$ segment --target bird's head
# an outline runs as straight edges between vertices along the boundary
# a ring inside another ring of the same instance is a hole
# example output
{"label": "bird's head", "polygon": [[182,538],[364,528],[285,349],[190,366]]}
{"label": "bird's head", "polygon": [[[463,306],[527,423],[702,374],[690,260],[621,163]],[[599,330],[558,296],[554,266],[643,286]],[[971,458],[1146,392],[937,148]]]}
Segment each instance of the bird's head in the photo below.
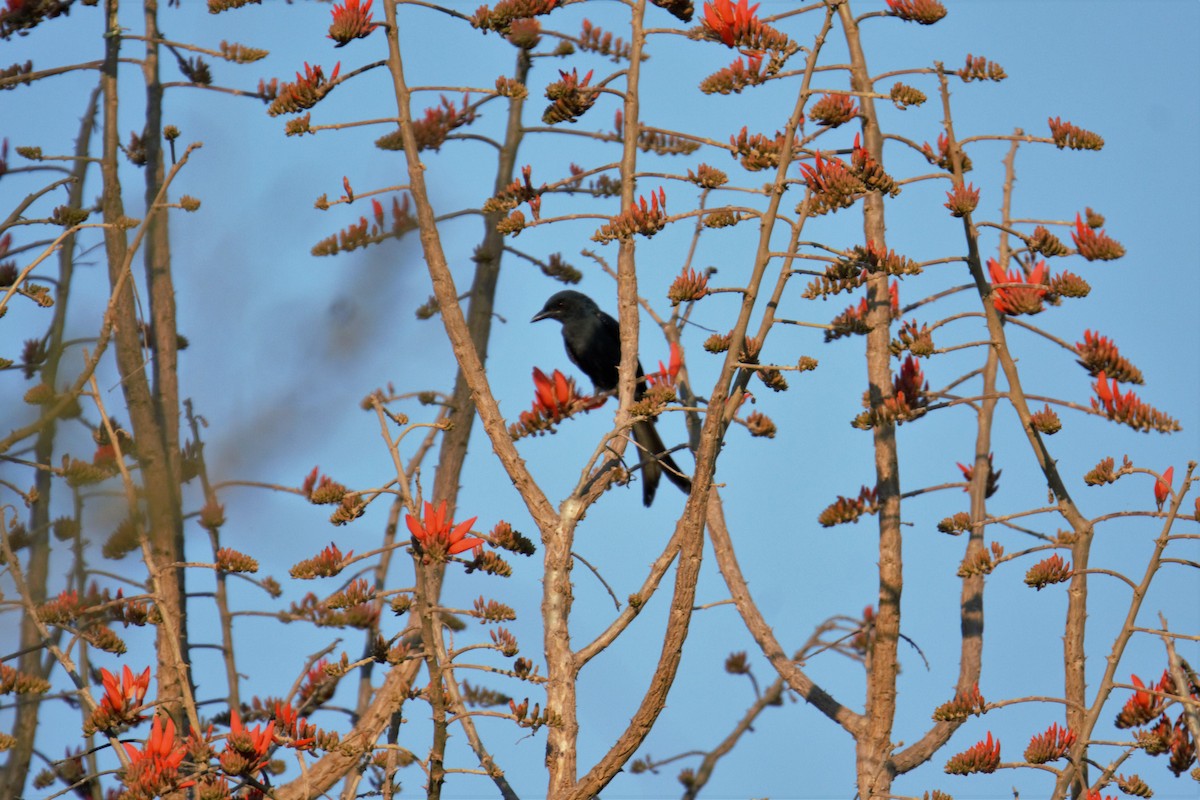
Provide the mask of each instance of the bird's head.
{"label": "bird's head", "polygon": [[599,307],[587,296],[579,292],[571,290],[564,290],[555,294],[548,299],[541,311],[532,318],[531,323],[546,319],[554,319],[562,322],[569,319],[596,313]]}

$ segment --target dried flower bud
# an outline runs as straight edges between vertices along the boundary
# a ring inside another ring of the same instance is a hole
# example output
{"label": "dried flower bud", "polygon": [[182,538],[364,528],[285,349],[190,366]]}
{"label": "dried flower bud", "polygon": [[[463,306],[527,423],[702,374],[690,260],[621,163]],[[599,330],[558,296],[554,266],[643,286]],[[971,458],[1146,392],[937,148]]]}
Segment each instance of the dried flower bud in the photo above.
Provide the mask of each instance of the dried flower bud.
{"label": "dried flower bud", "polygon": [[1024,580],[1027,585],[1039,591],[1046,586],[1068,580],[1072,573],[1071,565],[1063,560],[1060,555],[1054,554],[1031,567],[1027,572]]}
{"label": "dried flower bud", "polygon": [[1040,411],[1032,413],[1030,418],[1031,426],[1040,433],[1047,435],[1052,435],[1061,430],[1062,426],[1061,421],[1055,411],[1046,404],[1044,409]]}

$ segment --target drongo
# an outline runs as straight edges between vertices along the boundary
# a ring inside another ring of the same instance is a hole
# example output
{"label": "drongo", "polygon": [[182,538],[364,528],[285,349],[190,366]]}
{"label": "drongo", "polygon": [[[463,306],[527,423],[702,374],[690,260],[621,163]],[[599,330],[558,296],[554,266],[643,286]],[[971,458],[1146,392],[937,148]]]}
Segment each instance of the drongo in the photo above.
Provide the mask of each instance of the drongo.
{"label": "drongo", "polygon": [[[591,379],[597,393],[617,390],[621,352],[619,323],[586,295],[572,290],[565,290],[550,296],[542,310],[532,318],[532,322],[553,318],[562,324],[562,333],[568,357]],[[632,431],[637,448],[642,475],[643,502],[646,507],[651,505],[664,470],[669,480],[686,493],[690,493],[691,481],[680,469],[669,454],[658,433],[653,418],[634,423]],[[641,399],[646,390],[643,368],[638,361],[634,400]]]}

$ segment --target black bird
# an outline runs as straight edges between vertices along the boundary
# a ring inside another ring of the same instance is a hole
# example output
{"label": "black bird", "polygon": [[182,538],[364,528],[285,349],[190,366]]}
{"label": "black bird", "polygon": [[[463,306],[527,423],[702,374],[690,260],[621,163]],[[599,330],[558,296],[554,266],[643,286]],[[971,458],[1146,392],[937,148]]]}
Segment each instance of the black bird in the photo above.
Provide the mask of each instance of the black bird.
{"label": "black bird", "polygon": [[[564,290],[550,297],[541,311],[532,318],[532,322],[553,318],[560,322],[566,351],[572,362],[590,378],[597,392],[612,391],[617,389],[621,354],[619,322],[601,309],[591,298],[577,291]],[[691,492],[691,480],[682,472],[669,454],[652,419],[635,423],[632,430],[638,453],[642,474],[643,502],[646,507],[651,505],[665,467],[667,478],[687,494]],[[634,399],[641,399],[646,389],[643,369],[639,361],[637,367],[637,378]]]}

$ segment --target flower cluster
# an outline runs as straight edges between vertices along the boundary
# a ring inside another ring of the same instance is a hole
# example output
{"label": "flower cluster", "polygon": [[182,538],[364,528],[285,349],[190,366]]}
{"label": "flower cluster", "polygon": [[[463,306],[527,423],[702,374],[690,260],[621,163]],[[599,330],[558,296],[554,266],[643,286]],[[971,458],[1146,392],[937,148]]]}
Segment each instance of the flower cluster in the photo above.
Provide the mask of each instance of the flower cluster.
{"label": "flower cluster", "polygon": [[533,369],[533,378],[535,389],[535,399],[530,411],[522,412],[518,422],[510,426],[510,434],[514,440],[527,435],[538,435],[552,431],[555,424],[576,414],[599,406],[604,400],[582,395],[577,390],[573,379],[569,379],[557,369],[549,378],[538,368]]}
{"label": "flower cluster", "polygon": [[[470,104],[469,92],[463,96],[461,109],[443,95],[440,96],[440,105],[428,108],[424,111],[423,118],[413,121],[412,128],[418,151],[429,150],[438,151],[453,130],[473,122],[476,118],[475,108]],[[404,149],[403,140],[400,129],[378,138],[375,142],[375,146],[381,149],[392,151],[400,151]]]}
{"label": "flower cluster", "polygon": [[181,781],[179,770],[188,749],[177,737],[175,725],[171,717],[155,716],[150,735],[142,750],[129,743],[123,743],[130,765],[118,775],[127,787],[124,796],[128,800],[146,800],[170,794],[174,791],[192,785],[192,781]]}
{"label": "flower cluster", "polygon": [[373,223],[361,216],[359,221],[317,243],[310,252],[315,256],[335,255],[340,252],[346,252],[376,244],[391,238],[399,238],[417,227],[417,222],[410,210],[409,196],[404,194],[402,200],[393,196],[391,212],[392,219],[390,227],[386,225],[384,208],[377,199],[372,198]]}
{"label": "flower cluster", "polygon": [[831,128],[835,128],[852,120],[858,115],[859,110],[851,95],[844,94],[825,93],[809,110],[808,115],[809,119]]}
{"label": "flower cluster", "polygon": [[[889,342],[892,353],[897,356],[906,351],[918,357],[927,357],[933,354],[935,348],[932,338],[932,332],[928,325],[923,323],[918,327],[918,322],[914,319],[905,322],[901,325],[897,333],[897,338]],[[893,310],[893,317],[899,317],[899,309],[897,305]]]}
{"label": "flower cluster", "polygon": [[560,70],[560,79],[546,86],[545,95],[552,102],[543,113],[542,121],[549,125],[563,122],[575,122],[577,118],[590,109],[599,97],[599,90],[587,87],[595,70],[591,70],[580,80],[575,68],[569,73]]}
{"label": "flower cluster", "polygon": [[529,707],[529,701],[526,697],[519,705],[512,700],[508,702],[514,719],[519,726],[528,728],[535,733],[540,726],[557,724],[557,717],[548,710],[542,712],[539,703],[535,703],[531,713]]}
{"label": "flower cluster", "polygon": [[1154,487],[1154,496],[1159,511],[1161,511],[1164,505],[1171,495],[1173,479],[1173,465],[1161,474],[1156,480]]}
{"label": "flower cluster", "polygon": [[1024,581],[1029,586],[1039,591],[1049,585],[1063,582],[1069,579],[1072,573],[1071,563],[1064,561],[1060,555],[1054,554],[1031,567],[1027,572]]}
{"label": "flower cluster", "polygon": [[594,52],[611,58],[614,62],[627,61],[631,56],[631,45],[625,42],[619,37],[614,38],[613,33],[603,31],[600,27],[592,24],[586,17],[582,22],[582,26],[577,45],[580,50]]}
{"label": "flower cluster", "polygon": [[[987,458],[988,466],[987,478],[985,492],[985,497],[988,498],[992,497],[998,489],[998,481],[1002,471],[994,468],[993,463],[993,454],[989,453]],[[961,463],[956,463],[962,473],[967,484],[963,491],[969,491],[974,477],[974,470],[973,466],[969,467]]]}
{"label": "flower cluster", "polygon": [[803,163],[799,164],[803,180],[812,195],[807,202],[808,213],[813,216],[817,216],[851,206],[857,194],[863,191],[865,187],[860,179],[850,171],[845,162],[835,157],[825,160],[819,152],[813,165]]}
{"label": "flower cluster", "polygon": [[923,415],[929,402],[928,386],[917,358],[910,354],[902,364],[900,372],[894,376],[892,396],[884,399],[877,408],[871,409],[869,393],[865,391],[863,401],[868,410],[857,416],[852,422],[852,426],[861,429],[868,429],[880,424],[901,424],[906,421],[911,421]]}
{"label": "flower cluster", "polygon": [[226,740],[225,747],[219,757],[220,767],[228,774],[234,776],[253,776],[267,767],[269,750],[273,742],[276,722],[272,720],[265,728],[260,724],[249,730],[244,727],[237,709],[232,709],[230,721],[230,732]]}
{"label": "flower cluster", "polygon": [[660,187],[657,193],[651,192],[651,202],[647,204],[645,197],[641,196],[627,210],[612,218],[610,222],[605,224],[591,237],[594,242],[605,243],[615,240],[630,240],[634,234],[640,234],[649,238],[664,228],[667,221],[667,214],[665,210],[665,190]]}
{"label": "flower cluster", "polygon": [[1075,346],[1080,359],[1078,363],[1086,368],[1093,377],[1103,372],[1117,381],[1141,385],[1144,381],[1142,374],[1135,366],[1120,354],[1116,345],[1106,337],[1092,333],[1089,329],[1085,331],[1083,342],[1077,342]]}
{"label": "flower cluster", "polygon": [[785,34],[760,21],[756,14],[759,4],[750,7],[747,0],[738,0],[736,5],[730,0],[711,0],[704,4],[701,27],[690,34],[694,38],[723,43],[726,47],[737,48],[747,54],[760,54],[765,51],[772,51],[787,56],[799,49]]}
{"label": "flower cluster", "polygon": [[516,19],[510,24],[506,39],[515,46],[524,50],[533,50],[541,41],[541,25],[538,20],[531,18]]}
{"label": "flower cluster", "polygon": [[687,174],[687,180],[702,188],[709,189],[716,188],[728,183],[728,177],[726,173],[706,163],[701,163],[694,173],[689,167]]}
{"label": "flower cluster", "polygon": [[978,548],[969,548],[967,553],[956,572],[957,577],[964,578],[989,574],[993,571],[995,564],[1003,556],[1004,548],[997,542],[991,542],[990,549]]}
{"label": "flower cluster", "polygon": [[534,214],[535,219],[540,218],[540,194],[545,188],[544,184],[540,189],[535,189],[531,183],[532,165],[524,165],[521,170],[522,177],[514,180],[499,192],[484,203],[483,208],[484,213],[508,212],[525,202],[530,203],[532,209],[537,208]]}
{"label": "flower cluster", "polygon": [[988,259],[989,273],[993,287],[991,294],[993,305],[998,312],[1009,315],[1034,314],[1043,311],[1043,299],[1047,292],[1046,281],[1048,270],[1044,261],[1039,261],[1027,275],[1019,268],[1006,272],[995,259]]}
{"label": "flower cluster", "polygon": [[887,0],[887,4],[892,14],[905,21],[912,21],[924,25],[934,24],[945,16],[947,11],[939,0]]}
{"label": "flower cluster", "polygon": [[1104,139],[1095,133],[1075,126],[1069,122],[1062,122],[1060,117],[1047,119],[1054,142],[1059,149],[1069,148],[1076,150],[1101,150],[1104,145]]}
{"label": "flower cluster", "polygon": [[314,107],[337,83],[337,79],[340,69],[340,62],[337,63],[327,80],[320,65],[314,67],[305,62],[303,75],[296,73],[296,81],[279,85],[274,99],[268,107],[268,114],[272,116],[297,112]]}
{"label": "flower cluster", "polygon": [[901,110],[905,110],[908,106],[919,106],[926,102],[927,97],[924,93],[913,87],[897,81],[890,90],[890,97],[895,106]]}
{"label": "flower cluster", "polygon": [[1129,698],[1117,716],[1114,725],[1122,729],[1145,725],[1159,716],[1163,709],[1165,702],[1164,698],[1151,692],[1169,692],[1174,683],[1165,670],[1158,684],[1152,683],[1148,688],[1137,675],[1131,675],[1131,681],[1136,688],[1133,695]]}
{"label": "flower cluster", "polygon": [[336,544],[332,543],[315,557],[298,562],[289,571],[290,576],[297,579],[310,579],[318,577],[330,577],[338,575],[353,555],[353,550],[343,556]]}
{"label": "flower cluster", "polygon": [[974,80],[989,80],[998,82],[1003,80],[1008,76],[999,64],[989,61],[983,56],[975,57],[968,53],[966,60],[966,65],[955,72],[965,83]]}
{"label": "flower cluster", "polygon": [[986,713],[986,702],[979,690],[977,682],[971,688],[958,690],[954,698],[938,707],[931,717],[936,721],[955,721],[964,720],[973,715],[978,716]]}
{"label": "flower cluster", "polygon": [[449,556],[458,554],[474,548],[481,548],[484,543],[482,539],[466,536],[478,517],[473,517],[457,525],[448,516],[446,503],[444,499],[436,508],[429,502],[424,503],[424,523],[417,517],[410,514],[406,516],[406,524],[411,534],[414,548],[420,553],[427,555],[432,560],[444,560]]}
{"label": "flower cluster", "polygon": [[1118,381],[1114,378],[1110,386],[1105,372],[1101,371],[1093,387],[1098,397],[1091,399],[1092,409],[1112,420],[1126,424],[1137,430],[1147,432],[1151,430],[1162,432],[1175,432],[1181,430],[1179,422],[1141,401],[1131,389],[1123,395],[1119,391]]}
{"label": "flower cluster", "polygon": [[876,489],[863,486],[857,498],[848,498],[839,495],[836,501],[821,512],[818,516],[818,523],[825,527],[852,522],[856,524],[862,515],[878,513],[879,507]]}
{"label": "flower cluster", "polygon": [[886,249],[871,239],[865,247],[857,245],[850,249],[846,263],[856,269],[863,269],[870,273],[883,272],[892,276],[915,275],[920,274],[922,270],[919,264],[906,256],[896,253],[894,249]]}
{"label": "flower cluster", "polygon": [[1049,281],[1049,299],[1054,300],[1061,297],[1072,298],[1080,298],[1087,297],[1090,292],[1090,285],[1082,278],[1066,270],[1065,270],[1057,275],[1051,277]]}
{"label": "flower cluster", "polygon": [[1070,748],[1076,741],[1076,734],[1068,728],[1060,728],[1055,722],[1044,733],[1033,736],[1024,754],[1025,761],[1034,764],[1042,764],[1057,760],[1066,756]]}
{"label": "flower cluster", "polygon": [[978,204],[980,197],[980,189],[973,188],[973,184],[958,183],[953,190],[946,193],[948,201],[944,204],[953,217],[960,218],[974,211]]}
{"label": "flower cluster", "polygon": [[1125,248],[1118,242],[1107,236],[1103,229],[1097,233],[1096,229],[1103,224],[1103,219],[1095,226],[1091,225],[1091,214],[1089,208],[1089,220],[1086,226],[1078,213],[1076,217],[1075,228],[1071,235],[1079,254],[1089,261],[1100,260],[1116,260],[1125,254]]}
{"label": "flower cluster", "polygon": [[100,672],[105,694],[85,725],[85,732],[89,735],[96,731],[115,732],[142,721],[144,717],[138,712],[142,708],[149,685],[151,671],[148,666],[141,675],[135,677],[129,667],[125,665],[120,680],[106,669],[101,668]]}
{"label": "flower cluster", "polygon": [[1053,409],[1047,403],[1043,410],[1030,414],[1030,420],[1031,426],[1040,433],[1048,435],[1052,435],[1060,431],[1062,427],[1061,420]]}
{"label": "flower cluster", "polygon": [[21,671],[0,662],[0,695],[15,693],[16,694],[45,694],[51,687],[50,683],[44,679]]}
{"label": "flower cluster", "polygon": [[499,521],[488,534],[488,538],[493,547],[500,548],[522,555],[529,556],[536,552],[536,547],[530,539],[512,527],[510,523],[503,521]]}
{"label": "flower cluster", "polygon": [[977,743],[970,748],[952,757],[946,764],[944,768],[945,773],[964,775],[976,773],[993,773],[999,765],[1000,759],[1000,740],[994,740],[990,730],[986,739]]}
{"label": "flower cluster", "polygon": [[708,273],[698,273],[693,269],[684,268],[680,275],[675,278],[668,291],[668,297],[674,307],[682,302],[695,302],[708,295]]}
{"label": "flower cluster", "polygon": [[1032,252],[1048,257],[1061,256],[1070,252],[1060,239],[1050,232],[1043,226],[1038,225],[1027,241],[1028,246]]}
{"label": "flower cluster", "polygon": [[[783,134],[777,131],[774,139],[769,139],[761,134],[748,135],[748,128],[744,126],[738,135],[730,137],[731,155],[735,159],[740,157],[742,166],[749,171],[758,171],[778,166],[781,152],[785,143]],[[793,142],[793,152],[798,148],[799,142]]]}
{"label": "flower cluster", "polygon": [[[846,336],[867,334],[870,330],[867,320],[869,309],[867,297],[863,297],[857,305],[852,305],[832,320],[829,327],[824,334],[824,339],[827,343]],[[900,314],[900,309],[898,295],[898,282],[893,280],[889,287],[891,319],[897,319]]]}
{"label": "flower cluster", "polygon": [[[936,153],[928,142],[923,143],[921,152],[930,163],[950,172],[953,167],[950,152],[950,145],[948,137],[944,134],[940,134],[938,138],[938,148]],[[972,170],[973,165],[966,152],[960,149],[962,164],[962,169],[964,173]]]}
{"label": "flower cluster", "polygon": [[492,30],[506,35],[514,21],[529,18],[535,16],[548,14],[558,6],[558,0],[501,0],[492,9],[483,4],[469,20],[473,27],[485,32]]}
{"label": "flower cluster", "polygon": [[301,491],[312,504],[335,504],[340,502],[348,490],[344,485],[336,482],[329,476],[319,474],[319,467],[314,467],[302,484]]}
{"label": "flower cluster", "polygon": [[[762,85],[773,73],[771,68],[774,62],[765,62],[760,54],[748,54],[744,60],[739,57],[728,66],[703,79],[698,87],[704,94],[720,94],[725,95],[739,93],[749,86]],[[767,68],[763,69],[764,62]]]}
{"label": "flower cluster", "polygon": [[745,425],[752,437],[774,438],[777,432],[777,427],[773,421],[764,414],[756,411],[747,416],[745,420]]}

